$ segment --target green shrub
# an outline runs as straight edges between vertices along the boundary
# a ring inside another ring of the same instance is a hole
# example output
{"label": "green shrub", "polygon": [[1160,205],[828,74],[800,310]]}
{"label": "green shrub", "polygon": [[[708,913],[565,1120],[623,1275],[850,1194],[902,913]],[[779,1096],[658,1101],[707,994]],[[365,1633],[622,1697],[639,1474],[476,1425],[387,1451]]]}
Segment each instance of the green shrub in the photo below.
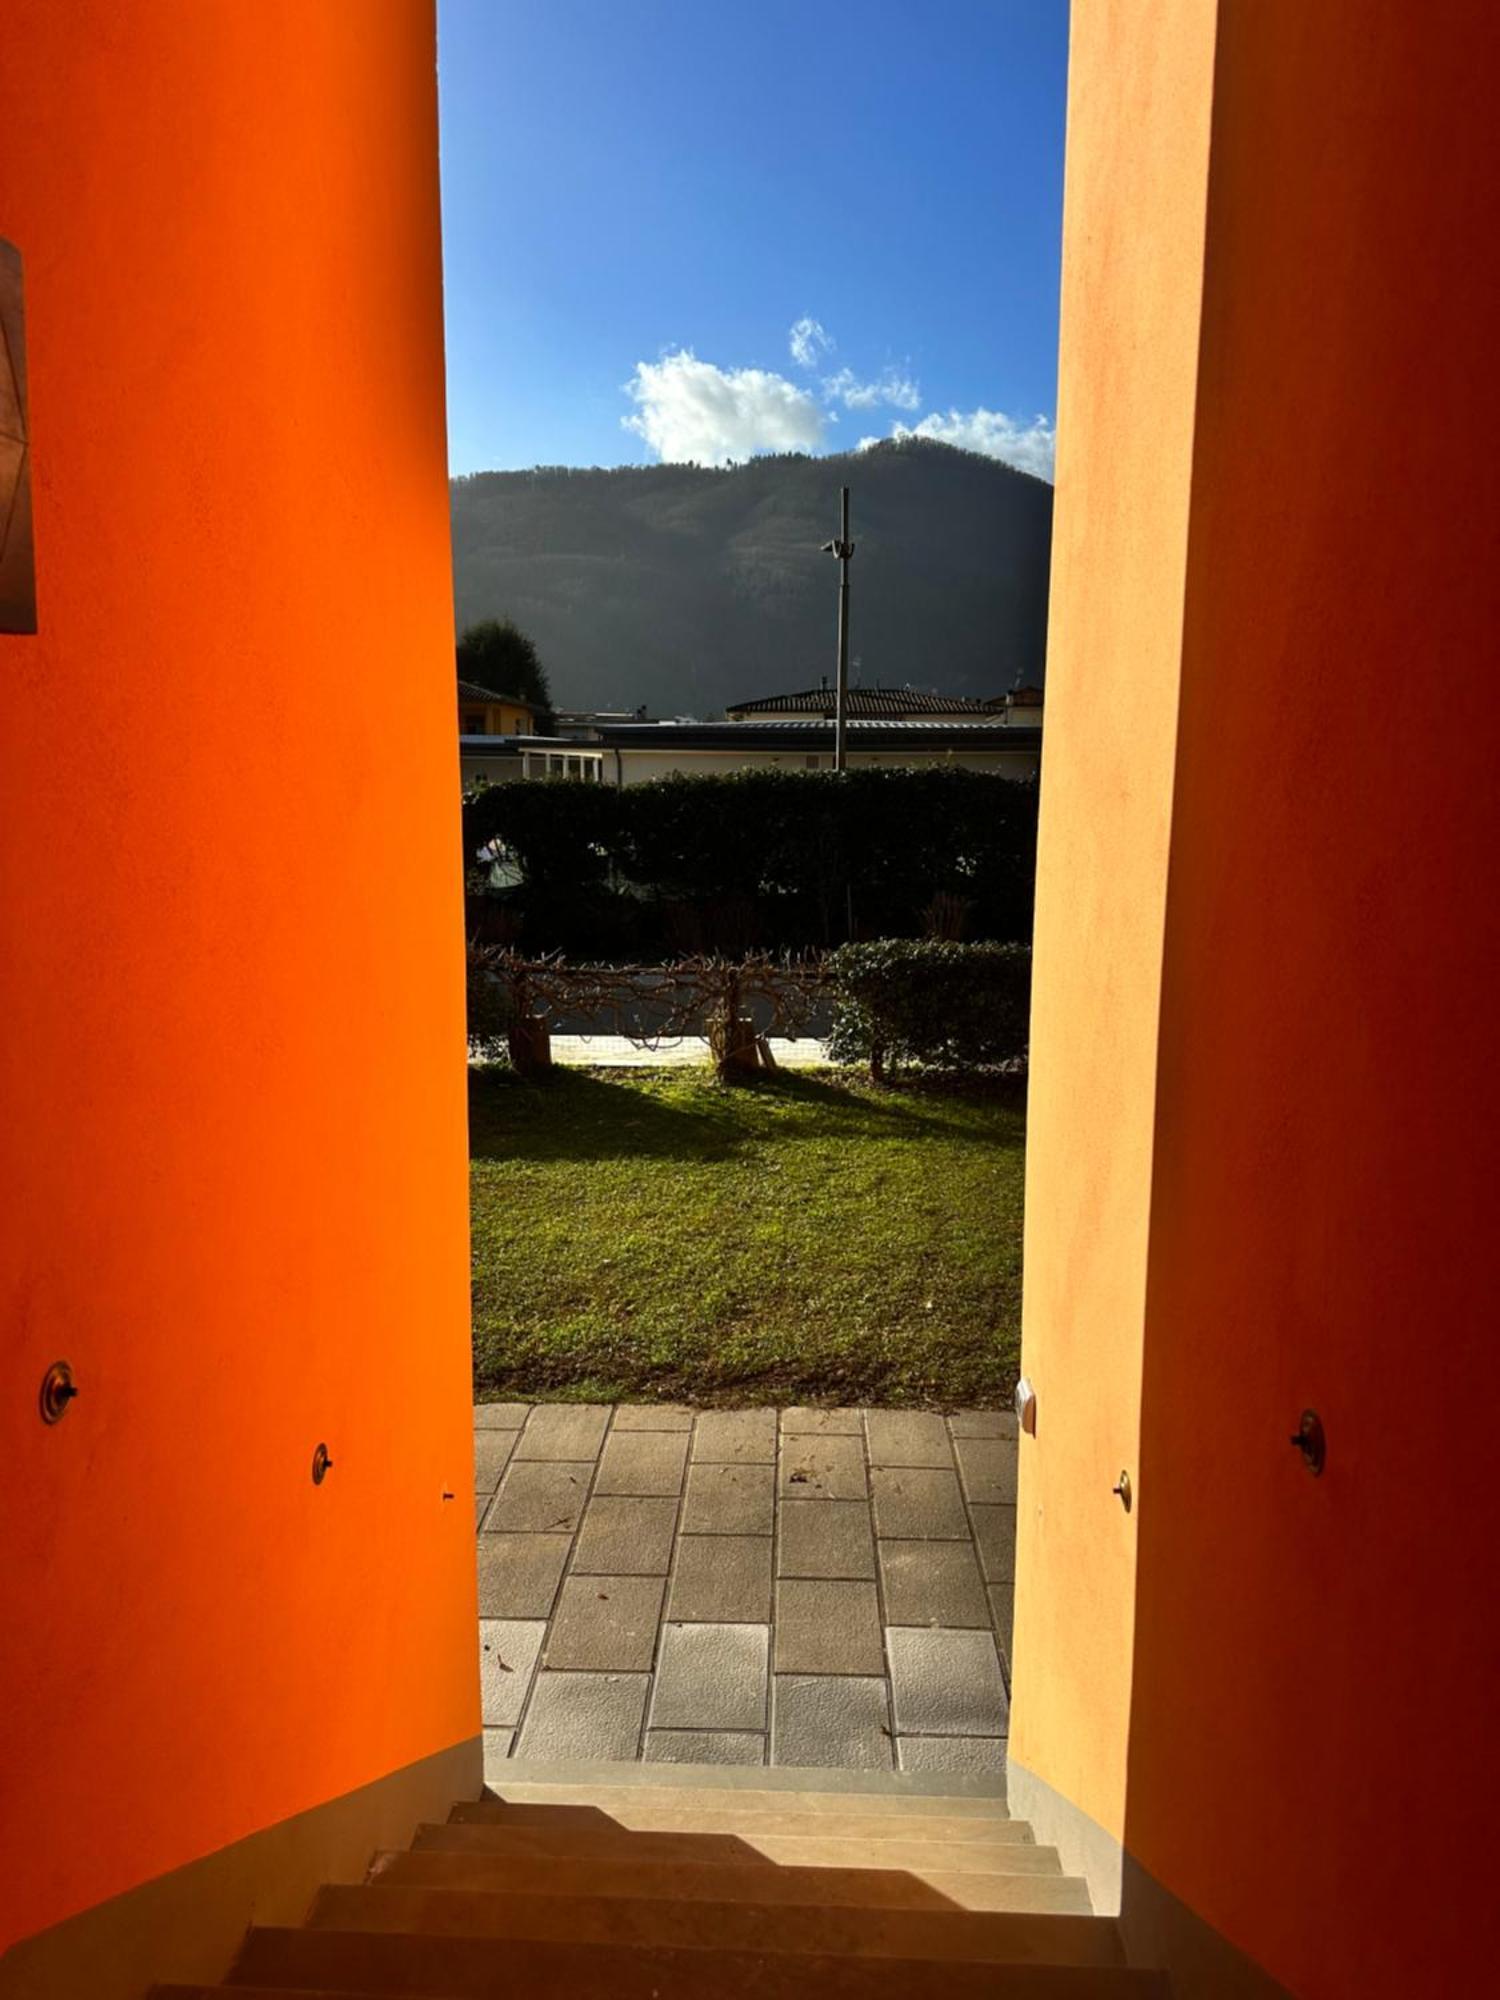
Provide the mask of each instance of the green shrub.
{"label": "green shrub", "polygon": [[471,942],[467,952],[467,1030],[470,1044],[479,1055],[492,1059],[505,1051],[509,1032],[516,1018],[510,981],[499,974],[496,968],[499,952],[493,947]]}
{"label": "green shrub", "polygon": [[943,1070],[970,1070],[1025,1060],[1028,1045],[1031,954],[1028,945],[891,939],[843,946],[826,961],[834,999],[830,1052],[838,1062],[867,1062],[876,1078],[902,1063]]}

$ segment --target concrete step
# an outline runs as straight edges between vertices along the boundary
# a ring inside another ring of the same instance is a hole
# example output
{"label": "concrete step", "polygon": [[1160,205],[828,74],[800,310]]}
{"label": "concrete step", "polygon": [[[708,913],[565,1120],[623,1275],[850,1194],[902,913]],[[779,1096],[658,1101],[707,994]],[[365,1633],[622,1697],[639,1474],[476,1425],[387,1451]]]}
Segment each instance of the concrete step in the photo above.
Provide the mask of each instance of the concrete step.
{"label": "concrete step", "polygon": [[1026,1844],[1034,1840],[1028,1822],[985,1815],[945,1816],[925,1810],[912,1814],[897,1802],[894,1810],[871,1814],[856,1810],[807,1812],[789,1797],[781,1809],[758,1804],[748,1809],[715,1793],[686,1804],[659,1805],[625,1793],[608,1803],[463,1802],[449,1814],[449,1824],[483,1824],[520,1828],[591,1829],[601,1834],[613,1830],[622,1840],[638,1832],[730,1834],[751,1842],[762,1838],[812,1836],[833,1840],[885,1841],[894,1838],[971,1842],[992,1841]]}
{"label": "concrete step", "polygon": [[[1083,1880],[1057,1874],[1052,1850],[1016,1849],[1011,1852],[1047,1856],[1048,1873],[928,1869],[917,1872],[901,1866],[771,1866],[762,1859],[722,1863],[626,1859],[615,1850],[591,1856],[509,1855],[478,1849],[428,1847],[417,1851],[378,1856],[370,1879],[397,1885],[560,1896],[630,1897],[657,1900],[729,1901],[801,1906],[1092,1913]],[[447,1829],[448,1834],[488,1829]]]}
{"label": "concrete step", "polygon": [[1156,2000],[1164,1991],[1157,1978],[1118,1968],[872,1959],[564,1942],[508,1941],[416,1934],[264,1929],[251,1932],[230,1980],[231,1989],[246,2000],[245,1990],[319,1992],[429,1996],[436,2000],[510,2000],[522,1993],[586,2000],[773,2000],[916,2000],[929,1995],[948,2000]]}
{"label": "concrete step", "polygon": [[384,1883],[322,1889],[306,1922],[313,1928],[694,1948],[709,1942],[726,1950],[890,1958],[1111,1966],[1123,1962],[1115,1921],[1088,1916],[839,1907],[721,1901],[679,1901],[598,1895],[556,1896]]}
{"label": "concrete step", "polygon": [[504,1797],[516,1797],[518,1788],[541,1787],[554,1796],[559,1788],[662,1789],[701,1791],[770,1792],[833,1795],[846,1804],[850,1797],[954,1800],[971,1799],[986,1807],[1004,1809],[1005,1780],[994,1776],[790,1766],[746,1766],[608,1761],[563,1762],[516,1758],[503,1760],[488,1788]]}
{"label": "concrete step", "polygon": [[780,1867],[857,1868],[870,1866],[921,1873],[929,1870],[1040,1875],[1059,1873],[1056,1849],[1010,1839],[936,1840],[917,1834],[884,1838],[873,1855],[869,1841],[810,1835],[674,1832],[629,1832],[612,1825],[534,1826],[460,1822],[418,1827],[412,1842],[413,1851],[441,1850],[520,1858],[634,1858],[646,1861],[695,1863],[738,1862]]}
{"label": "concrete step", "polygon": [[[678,1811],[720,1806],[740,1812],[763,1811],[843,1815],[854,1812],[870,1818],[891,1816],[908,1819],[926,1816],[1005,1822],[1010,1817],[1003,1797],[928,1793],[911,1790],[892,1793],[833,1790],[797,1791],[791,1787],[676,1785],[659,1777],[650,1783],[615,1784],[593,1781],[538,1783],[507,1778],[489,1780],[481,1805],[532,1804],[596,1805],[605,1810],[627,1805]],[[772,1770],[757,1769],[748,1774],[760,1779],[774,1775]],[[643,1766],[635,1767],[659,1773],[663,1766]]]}

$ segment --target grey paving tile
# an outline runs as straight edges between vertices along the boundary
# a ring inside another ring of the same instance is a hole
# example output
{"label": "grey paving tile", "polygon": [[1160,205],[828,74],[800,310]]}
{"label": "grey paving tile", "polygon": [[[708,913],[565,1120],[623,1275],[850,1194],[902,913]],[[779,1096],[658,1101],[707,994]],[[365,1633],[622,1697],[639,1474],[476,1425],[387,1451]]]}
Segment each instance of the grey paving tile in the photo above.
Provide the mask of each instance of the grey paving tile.
{"label": "grey paving tile", "polygon": [[667,1610],[669,1620],[686,1622],[766,1623],[771,1617],[772,1543],[770,1536],[684,1535],[678,1540]]}
{"label": "grey paving tile", "polygon": [[972,1508],[975,1538],[982,1570],[988,1583],[1013,1583],[1015,1570],[1016,1512],[1015,1506],[993,1505],[977,1505]]}
{"label": "grey paving tile", "polygon": [[650,1717],[651,1727],[713,1730],[762,1730],[766,1727],[769,1633],[765,1624],[668,1624],[663,1629]]}
{"label": "grey paving tile", "polygon": [[483,1521],[484,1533],[516,1532],[571,1533],[581,1517],[593,1470],[592,1462],[523,1463],[512,1461],[496,1499]]}
{"label": "grey paving tile", "polygon": [[945,1421],[940,1415],[924,1412],[871,1410],[866,1420],[870,1465],[875,1466],[896,1466],[952,1468],[953,1453]]}
{"label": "grey paving tile", "polygon": [[493,1495],[484,1491],[479,1491],[474,1495],[476,1531],[482,1529],[486,1515],[489,1510]]}
{"label": "grey paving tile", "polygon": [[905,1736],[897,1739],[898,1767],[904,1771],[950,1772],[965,1775],[1004,1774],[1006,1767],[1006,1742],[1004,1738],[922,1737]]}
{"label": "grey paving tile", "polygon": [[480,1536],[477,1543],[478,1599],[480,1615],[508,1619],[547,1619],[551,1613],[572,1541],[567,1534],[515,1533]]}
{"label": "grey paving tile", "polygon": [[483,1761],[486,1782],[490,1782],[496,1766],[503,1765],[510,1755],[514,1737],[513,1729],[483,1728]]}
{"label": "grey paving tile", "polygon": [[988,1592],[992,1613],[992,1621],[1003,1664],[1008,1673],[1012,1663],[1014,1586],[1006,1585],[989,1585]]}
{"label": "grey paving tile", "polygon": [[887,1685],[883,1677],[777,1675],[773,1676],[771,1762],[782,1766],[891,1769],[893,1736],[889,1724]]}
{"label": "grey paving tile", "polygon": [[638,1498],[600,1495],[597,1488],[585,1511],[572,1566],[574,1574],[665,1575],[670,1567],[677,1508],[676,1499]]}
{"label": "grey paving tile", "polygon": [[473,1420],[475,1429],[490,1428],[515,1431],[522,1428],[532,1406],[524,1403],[504,1402],[477,1403],[473,1407]]}
{"label": "grey paving tile", "polygon": [[479,1620],[479,1650],[482,1722],[487,1726],[510,1728],[518,1722],[537,1662],[546,1627],[544,1621]]}
{"label": "grey paving tile", "polygon": [[699,1413],[693,1435],[693,1458],[695,1463],[775,1463],[778,1414],[770,1408],[743,1411],[705,1411]]}
{"label": "grey paving tile", "polygon": [[781,1411],[781,1429],[784,1436],[840,1434],[859,1435],[863,1427],[863,1412],[856,1408],[793,1407]]}
{"label": "grey paving tile", "polygon": [[893,1626],[988,1627],[992,1620],[991,1608],[970,1543],[955,1541],[886,1541],[880,1542],[879,1549],[886,1619]]}
{"label": "grey paving tile", "polygon": [[645,1740],[644,1761],[656,1763],[704,1763],[739,1766],[762,1766],[766,1760],[766,1740],[763,1735],[747,1732],[649,1729]]}
{"label": "grey paving tile", "polygon": [[621,1576],[570,1576],[563,1587],[546,1643],[545,1664],[550,1671],[558,1669],[625,1672],[649,1671],[654,1660],[664,1585],[661,1577]]}
{"label": "grey paving tile", "polygon": [[955,1472],[920,1468],[880,1468],[871,1473],[877,1534],[883,1539],[969,1539],[970,1530]]}
{"label": "grey paving tile", "polygon": [[516,1449],[516,1459],[581,1461],[595,1457],[603,1440],[609,1415],[608,1406],[573,1404],[543,1404],[533,1408]]}
{"label": "grey paving tile", "polygon": [[534,1692],[514,1752],[519,1757],[554,1761],[635,1760],[650,1679],[649,1675],[544,1671],[537,1676]]}
{"label": "grey paving tile", "polygon": [[662,1431],[685,1432],[692,1430],[693,1411],[686,1406],[674,1404],[624,1405],[616,1408],[611,1428],[612,1432]]}
{"label": "grey paving tile", "polygon": [[494,1491],[510,1457],[516,1435],[513,1431],[485,1430],[474,1433],[475,1474],[475,1493],[489,1494]]}
{"label": "grey paving tile", "polygon": [[604,1448],[594,1489],[599,1494],[638,1496],[676,1496],[680,1493],[688,1443],[687,1434],[666,1432],[612,1433]]}
{"label": "grey paving tile", "polygon": [[997,1736],[1008,1733],[1008,1705],[993,1635],[990,1631],[891,1628],[886,1633],[896,1730],[900,1735]]}
{"label": "grey paving tile", "polygon": [[1017,1481],[1017,1448],[1014,1443],[999,1439],[959,1439],[955,1447],[965,1491],[971,1504],[1012,1504],[1016,1501]]}
{"label": "grey paving tile", "polygon": [[868,1496],[863,1439],[857,1435],[788,1436],[781,1456],[779,1492],[786,1499],[863,1500]]}
{"label": "grey paving tile", "polygon": [[774,1500],[774,1468],[770,1466],[693,1464],[689,1467],[680,1527],[683,1534],[770,1534],[773,1526]]}
{"label": "grey paving tile", "polygon": [[874,1584],[854,1581],[778,1580],[774,1619],[775,1671],[779,1674],[882,1674],[885,1668],[877,1595]]}
{"label": "grey paving tile", "polygon": [[953,1438],[1016,1438],[1018,1433],[1017,1419],[1012,1411],[992,1410],[972,1410],[953,1413],[948,1420]]}
{"label": "grey paving tile", "polygon": [[778,1511],[777,1574],[783,1577],[873,1579],[876,1573],[870,1509],[865,1501],[783,1501]]}

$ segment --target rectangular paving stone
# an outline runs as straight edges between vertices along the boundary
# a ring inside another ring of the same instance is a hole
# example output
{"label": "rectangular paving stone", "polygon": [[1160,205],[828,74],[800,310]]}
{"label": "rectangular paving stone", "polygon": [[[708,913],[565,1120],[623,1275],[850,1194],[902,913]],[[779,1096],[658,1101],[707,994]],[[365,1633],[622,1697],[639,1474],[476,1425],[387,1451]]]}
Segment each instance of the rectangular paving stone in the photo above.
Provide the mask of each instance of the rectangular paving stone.
{"label": "rectangular paving stone", "polygon": [[1012,1666],[1012,1646],[1014,1585],[989,1585],[988,1592],[992,1610],[992,1621],[1007,1680]]}
{"label": "rectangular paving stone", "polygon": [[652,1496],[677,1496],[680,1492],[688,1442],[686,1434],[663,1432],[611,1434],[604,1448],[594,1491],[607,1495]]}
{"label": "rectangular paving stone", "polygon": [[1012,1443],[999,1439],[959,1439],[955,1447],[965,1491],[971,1504],[1014,1504],[1017,1492],[1017,1447]]}
{"label": "rectangular paving stone", "polygon": [[477,1403],[473,1407],[473,1421],[475,1429],[490,1428],[515,1431],[523,1427],[532,1406],[525,1403],[504,1402]]}
{"label": "rectangular paving stone", "polygon": [[778,1421],[776,1412],[768,1408],[742,1411],[707,1411],[699,1413],[693,1435],[693,1458],[695,1463],[775,1463]]}
{"label": "rectangular paving stone", "polygon": [[882,1674],[885,1668],[877,1595],[873,1582],[788,1579],[777,1582],[774,1620],[775,1670],[778,1674]]}
{"label": "rectangular paving stone", "polygon": [[546,1628],[544,1621],[516,1621],[483,1618],[479,1622],[479,1649],[482,1723],[488,1726],[511,1728],[518,1722],[537,1662]]}
{"label": "rectangular paving stone", "polygon": [[945,1422],[940,1415],[924,1412],[871,1410],[867,1415],[866,1424],[870,1465],[875,1466],[899,1466],[953,1468],[953,1452]]}
{"label": "rectangular paving stone", "polygon": [[649,1671],[654,1659],[664,1586],[660,1577],[574,1575],[565,1582],[546,1642],[545,1663],[548,1669],[630,1672]]}
{"label": "rectangular paving stone", "polygon": [[611,1432],[662,1431],[691,1431],[694,1412],[686,1406],[675,1404],[625,1405],[616,1407]]}
{"label": "rectangular paving stone", "polygon": [[974,1525],[974,1533],[982,1570],[987,1583],[1013,1583],[1015,1567],[1016,1511],[1015,1506],[977,1505],[971,1509]]}
{"label": "rectangular paving stone", "polygon": [[1017,1419],[1012,1411],[992,1409],[963,1411],[951,1414],[948,1420],[952,1435],[955,1439],[970,1438],[1016,1438],[1018,1433]]}
{"label": "rectangular paving stone", "polygon": [[964,1775],[1005,1774],[1007,1742],[1002,1738],[922,1737],[905,1736],[897,1739],[898,1764],[902,1771],[923,1772],[949,1772]]}
{"label": "rectangular paving stone", "polygon": [[863,1439],[856,1435],[788,1436],[781,1455],[779,1491],[783,1498],[810,1500],[863,1500],[868,1497]]}
{"label": "rectangular paving stone", "polygon": [[514,1755],[548,1761],[635,1760],[650,1681],[648,1674],[545,1672],[539,1674]]}
{"label": "rectangular paving stone", "polygon": [[863,1428],[863,1412],[857,1408],[792,1407],[781,1411],[781,1429],[784,1436],[839,1434],[860,1435]]}
{"label": "rectangular paving stone", "polygon": [[771,1762],[783,1766],[891,1769],[892,1745],[887,1687],[883,1677],[777,1675],[773,1676]]}
{"label": "rectangular paving stone", "polygon": [[486,1430],[475,1433],[474,1442],[475,1470],[475,1492],[487,1494],[493,1492],[511,1455],[517,1433],[500,1430]]}
{"label": "rectangular paving stone", "polygon": [[896,1626],[988,1627],[992,1621],[992,1611],[971,1545],[957,1541],[883,1541],[878,1545],[887,1622]]}
{"label": "rectangular paving stone", "polygon": [[778,1576],[800,1578],[873,1579],[876,1573],[870,1509],[865,1501],[783,1501],[778,1511]]}
{"label": "rectangular paving stone", "polygon": [[572,1533],[581,1517],[594,1468],[592,1462],[523,1463],[512,1460],[497,1496],[483,1523],[485,1534],[515,1531]]}
{"label": "rectangular paving stone", "polygon": [[690,1464],[680,1526],[682,1534],[770,1534],[773,1526],[774,1502],[774,1468],[768,1465],[726,1465]]}
{"label": "rectangular paving stone", "polygon": [[677,1512],[676,1499],[600,1496],[597,1488],[586,1509],[572,1566],[574,1574],[666,1575],[670,1567]]}
{"label": "rectangular paving stone", "polygon": [[915,1734],[984,1737],[1005,1735],[1008,1730],[1008,1705],[993,1635],[990,1631],[890,1628],[886,1632],[895,1725],[899,1735]]}
{"label": "rectangular paving stone", "polygon": [[766,1740],[764,1736],[749,1732],[674,1730],[649,1729],[646,1734],[644,1761],[656,1763],[704,1763],[738,1766],[763,1766],[766,1760]]}
{"label": "rectangular paving stone", "polygon": [[607,1405],[543,1404],[533,1408],[516,1448],[516,1459],[578,1461],[595,1458],[603,1441],[610,1413]]}
{"label": "rectangular paving stone", "polygon": [[568,1534],[517,1533],[500,1535],[482,1535],[478,1541],[478,1603],[481,1616],[511,1619],[546,1619],[550,1616],[571,1544]]}
{"label": "rectangular paving stone", "polygon": [[668,1623],[663,1629],[650,1717],[651,1728],[758,1731],[766,1728],[769,1633],[764,1623]]}
{"label": "rectangular paving stone", "polygon": [[666,1613],[670,1621],[692,1622],[766,1623],[771,1617],[772,1569],[772,1542],[769,1536],[683,1535],[678,1542]]}
{"label": "rectangular paving stone", "polygon": [[922,1468],[878,1468],[871,1473],[877,1534],[883,1539],[969,1539],[970,1530],[955,1472]]}

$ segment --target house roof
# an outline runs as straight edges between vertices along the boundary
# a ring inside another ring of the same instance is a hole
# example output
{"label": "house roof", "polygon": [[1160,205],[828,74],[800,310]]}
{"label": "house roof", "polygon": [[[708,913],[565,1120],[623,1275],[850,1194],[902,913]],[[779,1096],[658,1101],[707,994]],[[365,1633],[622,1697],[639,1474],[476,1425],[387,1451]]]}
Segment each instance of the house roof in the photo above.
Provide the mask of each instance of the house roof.
{"label": "house roof", "polygon": [[458,683],[458,696],[461,701],[484,703],[502,703],[522,708],[529,713],[535,713],[538,709],[536,704],[518,696],[497,692],[460,679]]}
{"label": "house roof", "polygon": [[[980,716],[995,714],[996,702],[905,688],[851,687],[847,691],[846,715],[852,719],[898,718],[913,716],[971,715]],[[826,686],[730,704],[725,711],[730,717],[747,712],[793,716],[832,717],[836,691]]]}
{"label": "house roof", "polygon": [[[810,752],[833,749],[834,725],[825,719],[791,718],[767,721],[703,723],[651,723],[600,725],[594,733],[597,744],[638,751],[681,749],[775,749]],[[862,750],[976,748],[1017,754],[1037,750],[1043,737],[1040,726],[1005,724],[996,717],[986,720],[961,718],[903,721],[858,718],[847,723],[849,747]]]}

